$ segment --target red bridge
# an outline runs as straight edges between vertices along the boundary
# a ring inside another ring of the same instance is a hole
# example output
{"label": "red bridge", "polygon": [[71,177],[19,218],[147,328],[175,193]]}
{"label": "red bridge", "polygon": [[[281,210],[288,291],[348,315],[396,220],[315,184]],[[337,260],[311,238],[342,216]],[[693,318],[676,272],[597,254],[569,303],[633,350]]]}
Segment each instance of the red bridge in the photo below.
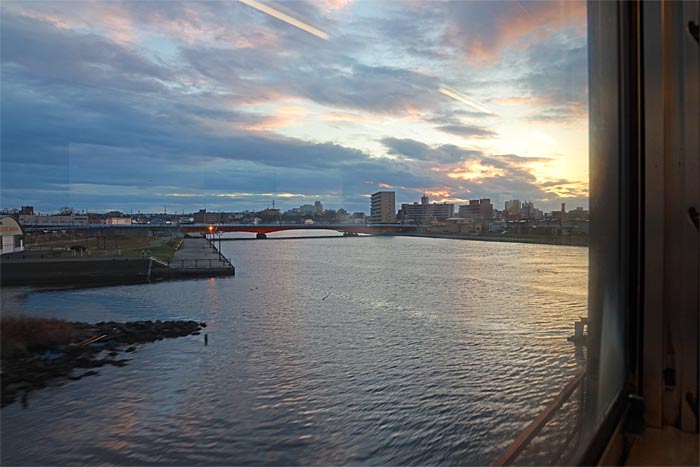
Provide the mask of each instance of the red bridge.
{"label": "red bridge", "polygon": [[289,230],[333,230],[341,232],[349,236],[353,236],[361,234],[385,235],[416,232],[416,226],[403,224],[213,224],[181,225],[180,230],[185,233],[214,233],[237,232],[247,232],[256,233],[258,238],[266,238],[267,233]]}

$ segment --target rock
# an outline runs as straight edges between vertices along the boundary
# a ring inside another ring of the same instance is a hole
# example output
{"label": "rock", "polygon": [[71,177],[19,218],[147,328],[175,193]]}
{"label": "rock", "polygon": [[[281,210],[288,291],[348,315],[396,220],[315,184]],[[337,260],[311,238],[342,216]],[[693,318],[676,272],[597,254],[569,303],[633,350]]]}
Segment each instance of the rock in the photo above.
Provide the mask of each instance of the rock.
{"label": "rock", "polygon": [[[132,353],[138,344],[174,337],[200,334],[200,330],[207,326],[202,322],[180,320],[174,321],[143,321],[121,323],[111,321],[92,324],[86,323],[73,323],[76,331],[73,342],[61,348],[63,354],[50,359],[40,360],[39,355],[25,350],[11,353],[3,353],[0,357],[2,361],[1,395],[0,406],[4,406],[14,401],[19,397],[20,391],[25,391],[22,397],[26,400],[28,392],[34,389],[42,388],[57,378],[65,378],[69,380],[77,380],[87,376],[98,375],[96,371],[91,370],[75,376],[70,375],[75,368],[97,368],[107,364],[120,367],[127,364],[128,359],[119,360],[115,359],[121,346],[128,345],[125,352]],[[107,335],[100,342],[105,344],[101,346],[83,346],[77,345],[87,339]],[[98,359],[103,351],[108,351],[109,358]]]}

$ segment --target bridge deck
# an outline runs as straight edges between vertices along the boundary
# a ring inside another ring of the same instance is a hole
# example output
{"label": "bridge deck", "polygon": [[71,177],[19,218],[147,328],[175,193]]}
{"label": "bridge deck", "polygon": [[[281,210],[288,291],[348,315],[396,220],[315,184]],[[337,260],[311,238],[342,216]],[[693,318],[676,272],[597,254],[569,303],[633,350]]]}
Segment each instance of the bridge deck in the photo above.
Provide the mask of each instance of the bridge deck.
{"label": "bridge deck", "polygon": [[396,224],[221,224],[217,225],[200,224],[194,225],[179,226],[181,231],[187,233],[226,232],[250,232],[264,234],[274,232],[289,230],[333,230],[341,232],[373,234],[392,233],[404,233],[416,231],[416,225]]}

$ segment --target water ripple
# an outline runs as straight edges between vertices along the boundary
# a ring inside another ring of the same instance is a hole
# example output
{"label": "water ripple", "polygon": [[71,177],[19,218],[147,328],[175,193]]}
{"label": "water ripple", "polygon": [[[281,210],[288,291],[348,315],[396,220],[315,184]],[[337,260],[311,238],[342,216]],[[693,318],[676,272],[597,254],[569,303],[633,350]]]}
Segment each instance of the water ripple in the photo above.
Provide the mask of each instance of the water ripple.
{"label": "water ripple", "polygon": [[60,316],[71,320],[192,319],[208,321],[209,346],[204,348],[201,335],[140,346],[126,368],[100,368],[100,375],[30,394],[27,410],[16,404],[2,409],[2,463],[27,465],[66,464],[184,465],[259,464],[482,464],[490,462],[562,387],[583,359],[566,340],[577,317],[586,313],[587,249],[568,247],[404,238],[278,240],[224,243],[224,252],[235,261],[239,275],[231,278],[29,294],[17,300],[18,289],[3,290],[3,308],[22,313]]}

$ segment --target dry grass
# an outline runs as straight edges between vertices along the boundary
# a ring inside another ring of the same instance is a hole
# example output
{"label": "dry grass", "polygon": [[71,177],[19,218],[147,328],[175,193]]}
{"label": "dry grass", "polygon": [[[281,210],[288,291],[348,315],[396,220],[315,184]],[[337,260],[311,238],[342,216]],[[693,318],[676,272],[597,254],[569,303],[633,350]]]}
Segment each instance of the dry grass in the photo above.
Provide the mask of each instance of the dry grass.
{"label": "dry grass", "polygon": [[18,352],[40,352],[53,346],[68,344],[75,335],[74,327],[71,323],[58,319],[10,316],[3,316],[0,320],[0,348],[3,358]]}

